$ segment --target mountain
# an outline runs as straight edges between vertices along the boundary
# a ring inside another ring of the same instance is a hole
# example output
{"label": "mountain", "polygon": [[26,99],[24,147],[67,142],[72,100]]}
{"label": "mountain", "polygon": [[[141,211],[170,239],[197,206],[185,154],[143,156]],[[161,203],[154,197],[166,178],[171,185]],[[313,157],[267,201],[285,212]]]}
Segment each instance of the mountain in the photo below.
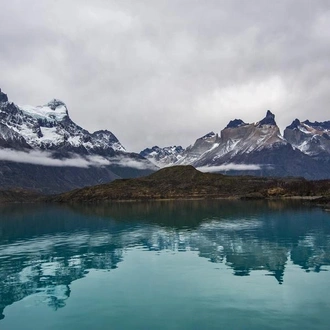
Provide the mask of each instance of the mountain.
{"label": "mountain", "polygon": [[69,116],[66,105],[60,100],[54,99],[45,105],[36,107],[28,106],[18,106],[13,103],[9,103],[5,94],[0,91],[0,109],[1,145],[19,149],[23,148],[56,151],[57,155],[67,156],[70,153],[77,153],[81,155],[86,155],[93,154],[109,156],[114,155],[116,151],[125,152],[126,150],[112,133],[106,130],[97,131],[91,134],[86,130],[74,123]]}
{"label": "mountain", "polygon": [[186,153],[181,162],[184,163],[191,163],[195,166],[216,166],[228,163],[242,163],[241,158],[258,151],[265,149],[288,144],[281,135],[278,127],[275,122],[273,114],[268,110],[265,118],[256,123],[248,124],[239,119],[230,121],[226,128],[221,131],[220,138],[212,132],[205,136],[197,140],[193,146],[187,148]]}
{"label": "mountain", "polygon": [[284,138],[295,148],[296,148],[305,154],[310,156],[315,159],[323,161],[328,163],[330,160],[330,121],[320,122],[311,122],[308,120],[300,123],[299,119],[295,119],[284,131]]}
{"label": "mountain", "polygon": [[47,193],[59,192],[85,186],[108,182],[120,177],[129,177],[147,174],[158,168],[143,157],[135,153],[127,152],[114,134],[106,130],[101,130],[91,133],[79,126],[71,120],[67,107],[61,100],[54,99],[42,106],[19,106],[9,101],[7,95],[0,90],[0,174],[0,185],[4,188],[19,187],[28,189],[32,188]]}
{"label": "mountain", "polygon": [[163,167],[178,162],[181,158],[184,151],[184,149],[180,146],[173,146],[161,148],[157,146],[155,146],[151,148],[147,148],[140,152],[141,156],[146,158],[159,167]]}
{"label": "mountain", "polygon": [[182,165],[186,165],[193,164],[199,159],[200,159],[207,153],[215,148],[219,145],[219,136],[213,132],[210,132],[205,135],[197,139],[193,145],[188,146],[181,158],[178,164]]}
{"label": "mountain", "polygon": [[[272,112],[268,110],[265,117],[256,123],[246,123],[240,119],[233,120],[220,132],[220,136],[211,132],[200,138],[192,145],[185,149],[178,160],[171,165],[192,165],[205,171],[209,171],[224,172],[228,174],[248,174],[266,176],[300,176],[309,179],[321,179],[330,177],[330,172],[327,166],[318,160],[303,152],[292,144],[289,140],[282,136],[275,120],[275,116]],[[322,135],[322,139],[325,140],[328,135]]]}

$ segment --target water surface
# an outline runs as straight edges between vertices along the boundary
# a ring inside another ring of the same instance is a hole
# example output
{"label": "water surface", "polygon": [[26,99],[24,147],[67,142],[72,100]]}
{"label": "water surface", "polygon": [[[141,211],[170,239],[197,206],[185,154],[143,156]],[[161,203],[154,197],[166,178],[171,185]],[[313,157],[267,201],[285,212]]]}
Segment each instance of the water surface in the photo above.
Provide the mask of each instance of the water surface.
{"label": "water surface", "polygon": [[328,329],[330,322],[330,215],[320,209],[306,207],[300,203],[217,201],[188,201],[184,202],[122,203],[110,205],[65,207],[53,206],[3,206],[0,210],[0,329],[176,329]]}

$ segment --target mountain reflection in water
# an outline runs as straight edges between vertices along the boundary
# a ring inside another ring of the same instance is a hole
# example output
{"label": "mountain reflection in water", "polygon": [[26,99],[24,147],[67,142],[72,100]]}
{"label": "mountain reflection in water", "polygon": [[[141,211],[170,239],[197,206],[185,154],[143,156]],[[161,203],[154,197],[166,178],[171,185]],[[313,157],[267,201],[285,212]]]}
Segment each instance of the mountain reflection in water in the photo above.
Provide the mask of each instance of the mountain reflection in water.
{"label": "mountain reflection in water", "polygon": [[253,271],[262,270],[281,284],[285,281],[285,271],[288,260],[305,271],[319,272],[330,264],[330,215],[319,209],[305,207],[301,203],[285,202],[195,201],[176,202],[124,203],[100,205],[61,207],[45,205],[34,206],[22,205],[1,207],[0,232],[0,319],[4,317],[3,311],[5,307],[28,296],[36,293],[40,294],[41,299],[54,309],[64,307],[71,293],[70,284],[74,281],[84,277],[91,269],[104,270],[115,270],[124,259],[124,252],[133,249],[141,249],[145,251],[161,251],[166,250],[178,253],[189,251],[196,251],[199,257],[206,258],[213,263],[223,263],[232,269],[233,276],[248,276]]}

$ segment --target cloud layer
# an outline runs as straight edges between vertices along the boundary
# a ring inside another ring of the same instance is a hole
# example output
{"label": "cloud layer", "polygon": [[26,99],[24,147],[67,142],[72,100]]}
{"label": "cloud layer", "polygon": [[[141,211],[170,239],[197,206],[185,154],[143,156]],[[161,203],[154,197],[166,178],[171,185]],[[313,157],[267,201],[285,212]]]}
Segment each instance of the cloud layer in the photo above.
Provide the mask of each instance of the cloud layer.
{"label": "cloud layer", "polygon": [[55,97],[66,102],[72,119],[89,130],[110,129],[128,150],[138,151],[148,146],[178,144],[189,145],[198,137],[212,130],[218,133],[231,119],[240,118],[247,122],[259,121],[268,109],[273,110],[282,129],[296,118],[322,121],[330,119],[326,111],[330,103],[328,88],[330,81],[330,2],[326,0],[282,0],[278,1],[210,0],[206,2],[193,0],[126,0],[122,1],[102,0],[89,1],[85,0],[57,1],[12,0],[2,2],[0,14],[0,38],[1,42],[0,59],[1,87],[11,100],[21,104],[43,104]]}
{"label": "cloud layer", "polygon": [[85,168],[93,166],[96,167],[108,166],[112,165],[122,167],[127,167],[139,169],[155,169],[152,164],[146,161],[140,160],[134,160],[130,158],[121,157],[117,157],[109,159],[99,156],[87,156],[84,158],[76,155],[72,155],[72,158],[55,159],[50,152],[42,151],[29,151],[29,152],[10,150],[12,149],[0,149],[0,161],[8,161],[22,163],[33,164],[45,166],[66,167],[74,167]]}
{"label": "cloud layer", "polygon": [[257,164],[242,164],[228,163],[230,164],[226,164],[217,166],[206,166],[198,167],[197,169],[202,172],[215,172],[234,171],[254,171],[261,170],[261,166]]}

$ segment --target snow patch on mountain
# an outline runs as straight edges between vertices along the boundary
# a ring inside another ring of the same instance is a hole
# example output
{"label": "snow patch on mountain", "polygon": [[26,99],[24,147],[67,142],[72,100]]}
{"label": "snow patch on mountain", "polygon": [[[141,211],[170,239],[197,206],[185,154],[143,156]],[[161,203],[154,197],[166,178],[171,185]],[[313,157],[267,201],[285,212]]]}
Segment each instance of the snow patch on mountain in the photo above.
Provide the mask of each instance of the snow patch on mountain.
{"label": "snow patch on mountain", "polygon": [[22,112],[24,114],[34,118],[38,120],[39,119],[48,121],[53,122],[59,122],[66,118],[68,115],[68,111],[66,105],[62,101],[55,99],[43,106],[39,106],[35,107],[27,105],[22,106],[18,106],[18,107]]}
{"label": "snow patch on mountain", "polygon": [[146,158],[151,162],[157,166],[162,168],[163,167],[169,166],[180,161],[182,159],[182,155],[184,151],[184,149],[180,146],[172,146],[161,148],[157,146],[155,146],[151,148],[147,148],[140,152],[141,156]]}
{"label": "snow patch on mountain", "polygon": [[295,119],[284,131],[284,136],[291,144],[295,148],[307,155],[314,157],[326,159],[330,159],[330,121],[320,122],[311,122],[307,120],[301,123],[299,119]]}
{"label": "snow patch on mountain", "polygon": [[146,149],[140,153],[142,155],[153,161],[158,165],[164,166],[173,165],[192,165],[196,167],[217,166],[237,162],[239,157],[264,150],[275,149],[288,144],[281,134],[279,129],[275,121],[275,116],[272,112],[268,110],[265,117],[261,120],[255,123],[249,124],[240,119],[233,120],[220,132],[220,136],[212,131],[197,139],[194,144],[190,145],[184,150],[180,150],[180,154],[175,157],[168,157],[168,154],[174,154],[166,152],[173,147],[162,148],[154,147],[151,149]]}
{"label": "snow patch on mountain", "polygon": [[265,118],[258,122],[250,124],[245,123],[241,120],[232,121],[221,131],[220,138],[218,138],[216,142],[217,146],[213,145],[198,158],[192,165],[196,166],[215,165],[220,165],[233,162],[236,158],[236,163],[239,157],[261,151],[264,149],[270,149],[278,147],[280,145],[287,145],[288,142],[281,136],[279,129],[274,120],[275,116],[268,110]]}

